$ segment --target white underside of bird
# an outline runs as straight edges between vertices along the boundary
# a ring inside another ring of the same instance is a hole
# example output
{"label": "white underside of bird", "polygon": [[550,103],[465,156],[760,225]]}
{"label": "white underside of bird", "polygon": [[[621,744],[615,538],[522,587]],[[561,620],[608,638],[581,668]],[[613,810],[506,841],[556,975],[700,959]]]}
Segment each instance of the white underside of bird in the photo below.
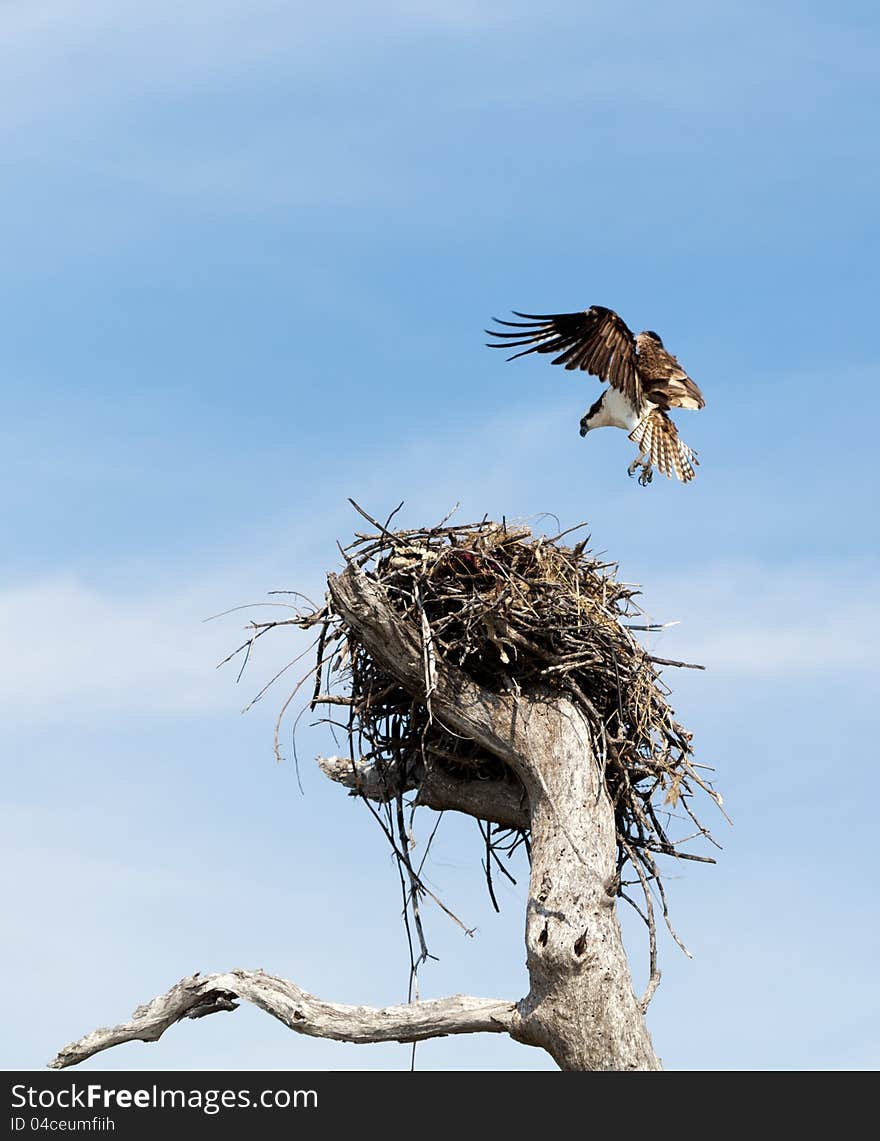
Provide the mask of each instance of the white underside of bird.
{"label": "white underside of bird", "polygon": [[583,427],[590,430],[605,426],[620,427],[630,433],[636,428],[644,416],[655,408],[654,404],[646,403],[637,409],[625,394],[610,386],[605,392],[599,410],[583,422]]}
{"label": "white underside of bird", "polygon": [[631,476],[641,467],[640,481],[643,485],[652,479],[651,466],[656,463],[670,478],[673,474],[685,483],[694,477],[694,465],[698,462],[695,454],[681,439],[660,407],[651,401],[644,399],[638,407],[620,390],[610,387],[582,419],[580,432],[582,436],[595,429],[608,426],[623,429],[639,449],[639,456],[628,469]]}

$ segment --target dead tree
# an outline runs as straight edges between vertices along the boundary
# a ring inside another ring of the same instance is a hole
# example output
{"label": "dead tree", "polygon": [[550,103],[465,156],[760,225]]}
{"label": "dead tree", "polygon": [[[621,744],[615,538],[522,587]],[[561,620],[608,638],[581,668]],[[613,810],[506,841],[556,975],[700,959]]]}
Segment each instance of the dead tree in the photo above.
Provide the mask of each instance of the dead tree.
{"label": "dead tree", "polygon": [[[329,1003],[260,970],[187,978],[136,1011],[128,1023],[96,1031],[62,1049],[50,1065],[61,1069],[126,1040],[155,1041],[174,1022],[235,1009],[239,1000],[252,1002],[298,1033],[350,1042],[413,1042],[450,1034],[490,1032],[547,1050],[563,1070],[660,1069],[643,1017],[657,981],[653,896],[665,907],[655,854],[682,855],[661,822],[656,795],[695,820],[687,801],[697,786],[721,803],[690,762],[690,736],[673,720],[651,658],[620,618],[632,612],[634,590],[614,581],[612,566],[589,557],[583,543],[570,549],[520,530],[486,523],[398,533],[381,526],[349,547],[343,573],[328,576],[327,605],[294,621],[320,630],[312,703],[347,707],[352,756],[318,759],[326,775],[372,803],[410,802],[476,817],[489,829],[528,838],[531,864],[525,935],[530,992],[520,1001],[459,996],[378,1009]],[[641,1001],[634,993],[616,910],[629,866],[642,890],[651,949],[651,980]],[[275,623],[254,624],[249,646]],[[414,895],[421,886],[407,863]]]}

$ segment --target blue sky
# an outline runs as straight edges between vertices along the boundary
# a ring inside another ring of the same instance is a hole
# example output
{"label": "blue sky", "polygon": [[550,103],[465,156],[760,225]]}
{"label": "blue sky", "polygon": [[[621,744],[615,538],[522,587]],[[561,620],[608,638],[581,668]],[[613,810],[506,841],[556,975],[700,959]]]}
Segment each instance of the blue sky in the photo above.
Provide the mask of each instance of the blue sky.
{"label": "blue sky", "polygon": [[[301,797],[291,762],[276,765],[270,744],[279,688],[244,718],[239,710],[300,643],[278,637],[241,681],[214,666],[236,642],[248,613],[204,625],[203,617],[285,587],[316,593],[358,520],[345,497],[418,525],[461,503],[460,517],[531,518],[551,531],[584,520],[657,619],[681,621],[655,643],[664,655],[705,661],[708,672],[667,676],[701,759],[715,766],[735,828],[718,819],[719,867],[670,868],[674,918],[695,959],[662,945],[663,982],[648,1016],[656,1047],[669,1068],[876,1068],[878,930],[866,790],[873,759],[878,586],[873,419],[878,279],[877,8],[867,4],[545,3],[416,2],[336,3],[7,0],[0,5],[0,233],[2,549],[0,594],[4,887],[13,935],[4,944],[10,1027],[0,1064],[35,1068],[80,1032],[115,1021],[186,973],[262,965],[331,1000],[391,1003],[405,996],[407,962],[394,869],[368,813],[321,778],[311,759],[333,745],[318,729],[300,735]],[[620,432],[578,438],[578,419],[599,392],[596,381],[484,350],[482,328],[494,313],[580,309],[596,302],[616,308],[635,328],[656,328],[704,390],[707,410],[678,419],[703,464],[692,486],[627,481],[631,447]],[[429,875],[447,902],[480,931],[468,940],[439,914],[428,917],[434,951],[421,993],[523,994],[523,867],[497,918],[484,895],[475,825],[443,818]],[[253,1011],[178,1027],[158,1046],[129,1045],[94,1060],[97,1067],[406,1068],[406,1047],[355,1048],[300,1039]],[[538,1052],[490,1036],[420,1046],[423,1068],[539,1068],[551,1064]],[[636,975],[645,970],[639,932],[628,926]]]}

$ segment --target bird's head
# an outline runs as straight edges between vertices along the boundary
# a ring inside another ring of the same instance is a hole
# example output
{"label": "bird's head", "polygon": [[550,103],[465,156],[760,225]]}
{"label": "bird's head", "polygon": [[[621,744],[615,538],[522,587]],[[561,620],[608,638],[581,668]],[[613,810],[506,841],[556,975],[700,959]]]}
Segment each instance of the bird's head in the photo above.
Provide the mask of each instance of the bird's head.
{"label": "bird's head", "polygon": [[601,418],[600,413],[602,412],[605,396],[605,392],[601,397],[595,401],[581,419],[580,424],[580,434],[582,437],[586,436],[587,432],[596,427],[603,426],[607,421]]}
{"label": "bird's head", "polygon": [[649,338],[655,342],[659,347],[664,348],[663,343],[659,335],[655,332],[650,330],[645,330],[641,335]]}

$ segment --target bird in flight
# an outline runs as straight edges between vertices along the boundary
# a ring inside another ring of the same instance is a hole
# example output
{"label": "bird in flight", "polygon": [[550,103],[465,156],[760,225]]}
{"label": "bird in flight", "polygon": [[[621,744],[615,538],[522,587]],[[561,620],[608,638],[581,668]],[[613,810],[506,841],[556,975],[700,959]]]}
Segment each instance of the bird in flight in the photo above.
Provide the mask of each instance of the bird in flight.
{"label": "bird in flight", "polygon": [[696,453],[682,441],[668,413],[672,408],[701,409],[706,405],[700,389],[665,348],[659,336],[651,330],[634,334],[615,312],[600,305],[570,314],[539,315],[514,312],[519,321],[492,320],[512,331],[486,330],[496,340],[489,348],[523,348],[507,359],[512,360],[531,353],[557,354],[551,363],[564,365],[567,370],[584,370],[609,384],[580,420],[580,436],[603,425],[624,428],[640,452],[627,471],[631,477],[640,467],[639,483],[644,486],[651,482],[655,465],[664,475],[688,482],[695,477]]}

